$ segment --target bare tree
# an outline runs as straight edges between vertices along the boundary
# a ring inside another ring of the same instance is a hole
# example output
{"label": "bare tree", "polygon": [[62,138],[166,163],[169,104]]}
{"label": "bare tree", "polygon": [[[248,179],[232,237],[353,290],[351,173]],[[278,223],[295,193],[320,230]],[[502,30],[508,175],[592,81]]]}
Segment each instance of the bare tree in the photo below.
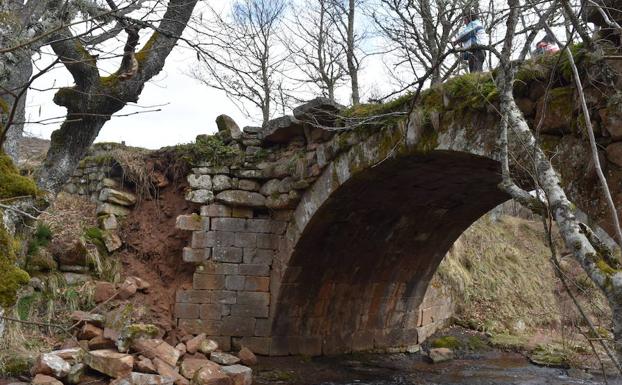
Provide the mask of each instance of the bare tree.
{"label": "bare tree", "polygon": [[[372,13],[372,17],[378,30],[383,38],[390,43],[389,53],[395,56],[393,70],[399,72],[403,70],[416,77],[431,70],[432,74],[430,80],[432,84],[443,82],[453,74],[459,62],[452,60],[445,60],[439,65],[440,59],[451,47],[451,41],[461,25],[461,15],[464,8],[473,6],[473,4],[463,4],[445,0],[379,0],[379,5]],[[393,76],[399,79],[403,74]]]}
{"label": "bare tree", "polygon": [[366,36],[358,32],[356,22],[363,4],[365,0],[330,0],[332,3],[332,17],[336,25],[339,39],[337,40],[342,46],[345,53],[346,61],[346,70],[350,79],[352,104],[356,105],[360,103],[360,96],[359,73],[364,55],[361,50],[361,46]]}
{"label": "bare tree", "polygon": [[334,101],[336,88],[347,76],[345,61],[345,52],[343,44],[335,40],[337,36],[337,26],[331,15],[330,7],[334,7],[334,2],[330,0],[307,0],[293,10],[293,21],[286,31],[286,45],[291,54],[291,59],[297,68],[304,73],[303,83],[311,84],[319,89],[322,95]]}
{"label": "bare tree", "polygon": [[[43,189],[55,194],[59,191],[97,136],[103,125],[129,102],[136,102],[146,82],[162,70],[166,59],[178,41],[189,20],[197,0],[171,0],[165,5],[159,2],[152,3],[149,14],[141,19],[130,18],[121,11],[127,6],[118,6],[111,0],[107,0],[108,8],[103,8],[94,3],[90,12],[101,14],[93,19],[95,26],[85,33],[73,31],[73,21],[85,5],[81,2],[63,2],[51,1],[47,3],[31,2],[36,6],[43,6],[29,12],[36,20],[28,20],[35,25],[44,25],[43,29],[34,32],[35,36],[17,45],[17,47],[36,47],[35,44],[49,44],[57,58],[71,74],[75,83],[73,87],[61,87],[54,96],[54,103],[67,108],[67,115],[60,128],[52,133],[51,145],[44,163],[37,176],[37,183]],[[92,55],[79,38],[92,37],[95,41],[99,35],[89,33],[101,29],[101,24],[108,24],[98,19],[118,21],[113,28],[105,31],[109,36],[117,34],[122,30],[127,37],[122,52],[113,52],[112,56],[120,56],[122,60],[118,70],[109,76],[102,76],[98,67],[98,55]],[[152,29],[153,33],[137,53],[139,43],[139,31],[144,28]]]}
{"label": "bare tree", "polygon": [[276,89],[284,90],[282,75],[287,56],[283,49],[278,46],[278,34],[286,7],[286,0],[239,0],[234,3],[230,15],[223,16],[210,7],[210,15],[214,20],[198,30],[200,67],[192,71],[193,76],[206,85],[223,91],[228,95],[239,102],[238,108],[250,116],[244,105],[248,102],[261,110],[264,125],[271,117],[282,98],[277,94]]}
{"label": "bare tree", "polygon": [[[3,128],[0,132],[0,141],[6,153],[16,160],[18,155],[18,142],[22,135],[25,118],[25,102],[28,89],[33,80],[51,69],[56,62],[49,66],[37,69],[37,73],[31,78],[33,71],[33,55],[40,52],[41,48],[51,42],[54,34],[65,28],[71,28],[75,34],[86,46],[91,47],[113,38],[123,31],[121,18],[140,8],[145,0],[131,0],[114,9],[102,7],[95,2],[66,2],[62,4],[55,0],[35,1],[12,0],[0,4],[0,11],[7,16],[0,19],[0,96],[4,108],[0,109],[0,124]],[[112,29],[108,26],[116,21],[116,25]]]}
{"label": "bare tree", "polygon": [[[518,107],[514,99],[512,86],[517,68],[516,63],[525,57],[527,50],[527,44],[522,50],[518,61],[513,61],[511,56],[519,13],[525,5],[521,5],[519,0],[508,0],[509,10],[506,27],[506,36],[502,52],[497,55],[500,61],[499,74],[496,79],[500,97],[500,110],[501,118],[499,142],[503,181],[500,186],[506,192],[529,207],[555,220],[566,246],[593,282],[607,296],[613,315],[613,328],[616,354],[610,351],[605,343],[602,344],[617,368],[622,371],[620,364],[622,357],[622,290],[622,274],[619,270],[620,262],[609,249],[586,224],[580,222],[575,215],[575,210],[562,187],[561,181],[549,159],[539,146],[532,130]],[[513,181],[510,166],[510,159],[521,161],[531,170],[539,194],[532,195],[520,187]],[[581,83],[570,49],[566,48],[576,85]],[[547,17],[541,12],[537,12],[541,15],[539,24],[552,33],[546,22]],[[572,10],[565,6],[565,10],[571,18],[577,19]],[[584,39],[588,34],[584,31],[581,34]]]}

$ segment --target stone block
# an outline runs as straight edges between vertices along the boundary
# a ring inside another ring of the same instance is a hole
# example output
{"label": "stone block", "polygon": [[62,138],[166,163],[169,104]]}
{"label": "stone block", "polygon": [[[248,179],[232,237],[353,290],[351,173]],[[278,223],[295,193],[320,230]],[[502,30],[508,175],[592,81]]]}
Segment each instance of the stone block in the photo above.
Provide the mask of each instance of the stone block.
{"label": "stone block", "polygon": [[245,284],[245,278],[244,276],[236,275],[228,275],[230,276],[226,276],[225,283],[225,288],[228,290],[234,290],[238,291],[240,290],[244,290]]}
{"label": "stone block", "polygon": [[270,274],[270,266],[262,264],[239,264],[239,274],[242,275],[247,276],[264,277],[268,277]]}
{"label": "stone block", "polygon": [[211,230],[221,231],[238,232],[242,232],[246,231],[246,224],[247,220],[242,218],[213,218],[211,222]]}
{"label": "stone block", "polygon": [[238,187],[240,190],[251,191],[259,191],[261,186],[260,185],[257,181],[248,179],[240,179],[238,183]]}
{"label": "stone block", "polygon": [[288,222],[279,220],[272,220],[270,224],[270,232],[274,234],[281,235],[285,234],[286,229],[287,229]]}
{"label": "stone block", "polygon": [[257,244],[257,234],[253,233],[236,233],[235,236],[234,246],[238,247],[247,248],[255,248]]}
{"label": "stone block", "polygon": [[197,214],[192,214],[188,215],[179,215],[176,219],[176,228],[181,230],[198,231],[203,230],[203,221],[201,217]]}
{"label": "stone block", "polygon": [[195,273],[193,277],[193,289],[198,290],[219,290],[225,288],[225,276],[223,275],[197,273],[196,273]]}
{"label": "stone block", "polygon": [[199,310],[199,318],[207,320],[220,320],[224,316],[229,315],[228,305],[218,304],[201,304]]}
{"label": "stone block", "polygon": [[238,263],[242,262],[243,252],[243,248],[231,247],[214,247],[212,253],[212,259],[217,262],[223,262]]}
{"label": "stone block", "polygon": [[269,337],[272,333],[272,324],[273,320],[271,319],[257,319],[256,322],[254,335],[258,337]]}
{"label": "stone block", "polygon": [[96,215],[111,214],[117,216],[125,216],[129,215],[130,211],[128,208],[114,204],[108,203],[102,203],[97,206]]}
{"label": "stone block", "polygon": [[[267,318],[269,315],[269,307],[262,304],[247,304],[249,305],[241,304],[232,304],[231,307],[231,316],[252,317]],[[252,334],[254,335],[254,330]]]}
{"label": "stone block", "polygon": [[190,187],[194,189],[199,189],[212,190],[212,183],[211,176],[207,175],[200,175],[190,174],[187,178]]}
{"label": "stone block", "polygon": [[212,179],[212,187],[214,191],[218,192],[231,189],[233,187],[232,182],[230,177],[226,175],[215,175]]}
{"label": "stone block", "polygon": [[225,166],[212,166],[209,164],[199,164],[199,167],[195,168],[192,169],[192,172],[196,174],[208,174],[212,175],[217,174],[227,174],[231,173],[229,167]]}
{"label": "stone block", "polygon": [[188,290],[178,290],[176,294],[176,303],[193,303],[197,304],[208,303],[214,303],[216,300],[216,296],[212,291],[204,290],[197,290],[192,289]]}
{"label": "stone block", "polygon": [[194,249],[190,247],[184,247],[183,252],[183,261],[192,263],[195,262],[202,262],[210,259],[211,253],[211,249],[209,248]]}
{"label": "stone block", "polygon": [[199,318],[199,310],[200,308],[198,304],[190,303],[175,303],[175,309],[174,313],[176,318],[186,318],[188,319]]}
{"label": "stone block", "polygon": [[266,277],[248,276],[245,280],[244,290],[249,291],[268,292],[269,290],[270,278]]}
{"label": "stone block", "polygon": [[257,233],[270,233],[271,231],[271,221],[267,219],[248,219],[247,222],[246,226],[247,230],[246,231]]}
{"label": "stone block", "polygon": [[228,304],[233,304],[237,303],[237,297],[238,293],[236,291],[224,290],[218,290],[213,292],[214,298],[214,299],[213,303]]}
{"label": "stone block", "polygon": [[118,227],[118,222],[115,215],[111,214],[107,214],[98,217],[98,223],[100,228],[107,231],[112,230],[116,230]]}
{"label": "stone block", "polygon": [[279,244],[279,240],[277,235],[272,234],[257,234],[257,246],[258,248],[267,249],[277,249]]}
{"label": "stone block", "polygon": [[269,306],[270,302],[270,293],[262,292],[239,292],[237,295],[237,304],[250,305],[265,306]]}
{"label": "stone block", "polygon": [[223,317],[222,322],[221,333],[219,334],[230,336],[253,336],[254,332],[255,322],[255,318],[251,317],[227,316],[228,317]]}
{"label": "stone block", "polygon": [[249,218],[247,219],[253,218],[254,215],[253,210],[248,208],[234,207],[231,212],[231,216],[235,218]]}
{"label": "stone block", "polygon": [[235,239],[237,235],[235,232],[227,231],[208,231],[206,237],[207,235],[207,242],[210,247],[214,247],[215,246],[220,247],[224,247],[235,246]]}
{"label": "stone block", "polygon": [[187,193],[185,197],[186,200],[194,203],[205,204],[211,204],[214,200],[214,195],[211,190],[203,189],[197,190],[192,190]]}
{"label": "stone block", "polygon": [[197,249],[210,247],[210,240],[207,233],[203,231],[195,231],[192,235],[191,244],[191,248]]}
{"label": "stone block", "polygon": [[255,265],[266,265],[269,272],[269,265],[271,265],[275,254],[274,250],[265,249],[245,248],[243,252],[243,260],[244,264]]}
{"label": "stone block", "polygon": [[218,204],[211,204],[209,205],[201,206],[200,213],[201,216],[214,217],[231,217],[231,208],[224,205]]}
{"label": "stone block", "polygon": [[223,203],[230,206],[239,207],[253,207],[260,208],[265,207],[265,202],[266,198],[262,195],[256,192],[252,192],[243,190],[227,190],[217,194],[215,198],[217,202]]}
{"label": "stone block", "polygon": [[219,347],[222,351],[230,351],[231,349],[231,337],[227,336],[210,336],[210,339],[217,342]]}
{"label": "stone block", "polygon": [[237,275],[239,271],[238,264],[227,263],[215,262],[211,261],[206,263],[197,270],[198,273],[215,274],[233,275]]}
{"label": "stone block", "polygon": [[178,319],[178,327],[191,334],[198,334],[205,333],[208,335],[221,335],[222,320],[214,320],[192,319]]}

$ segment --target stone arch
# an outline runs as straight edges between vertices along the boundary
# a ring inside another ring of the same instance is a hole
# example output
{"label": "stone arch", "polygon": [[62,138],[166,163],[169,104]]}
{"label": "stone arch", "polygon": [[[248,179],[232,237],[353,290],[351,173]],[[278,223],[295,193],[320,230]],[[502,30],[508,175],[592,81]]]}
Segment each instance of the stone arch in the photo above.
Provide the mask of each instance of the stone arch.
{"label": "stone arch", "polygon": [[[408,130],[381,131],[356,145],[329,164],[314,185],[306,192],[296,210],[286,234],[286,243],[273,263],[271,315],[273,319],[271,353],[276,354],[328,354],[367,350],[405,349],[423,340],[429,332],[420,307],[432,276],[448,249],[462,232],[481,216],[509,198],[496,187],[501,180],[499,163],[484,154],[490,154],[489,132],[481,131],[468,139],[452,130],[433,138],[433,151],[420,145],[430,141],[413,126]],[[405,133],[410,145],[401,145],[401,133]]]}

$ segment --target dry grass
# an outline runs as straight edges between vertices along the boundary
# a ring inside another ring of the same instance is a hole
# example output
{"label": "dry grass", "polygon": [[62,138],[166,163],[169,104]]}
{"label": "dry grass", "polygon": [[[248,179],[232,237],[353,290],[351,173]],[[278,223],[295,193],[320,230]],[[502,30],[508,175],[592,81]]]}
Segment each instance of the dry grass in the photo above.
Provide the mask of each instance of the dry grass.
{"label": "dry grass", "polygon": [[[492,222],[486,215],[470,227],[456,242],[441,264],[437,273],[440,280],[450,286],[459,300],[458,316],[469,324],[488,331],[517,333],[522,331],[522,324],[532,331],[542,327],[579,326],[583,323],[556,279],[550,260],[550,252],[544,241],[544,234],[541,223],[503,215],[498,222]],[[608,326],[608,317],[606,300],[590,282],[577,264],[565,258],[563,265],[571,279],[576,283],[577,291],[598,324]]]}

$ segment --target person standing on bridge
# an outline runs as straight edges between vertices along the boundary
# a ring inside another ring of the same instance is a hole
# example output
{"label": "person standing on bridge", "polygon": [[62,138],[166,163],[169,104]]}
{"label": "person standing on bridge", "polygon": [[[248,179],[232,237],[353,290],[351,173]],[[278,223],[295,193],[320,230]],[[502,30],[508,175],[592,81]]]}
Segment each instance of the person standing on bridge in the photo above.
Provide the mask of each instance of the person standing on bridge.
{"label": "person standing on bridge", "polygon": [[459,45],[462,50],[468,50],[461,53],[461,59],[468,61],[469,68],[469,72],[482,72],[485,55],[484,50],[480,47],[484,45],[485,33],[483,25],[479,19],[478,15],[475,11],[467,10],[464,14],[464,26],[459,32],[453,42],[453,45]]}

